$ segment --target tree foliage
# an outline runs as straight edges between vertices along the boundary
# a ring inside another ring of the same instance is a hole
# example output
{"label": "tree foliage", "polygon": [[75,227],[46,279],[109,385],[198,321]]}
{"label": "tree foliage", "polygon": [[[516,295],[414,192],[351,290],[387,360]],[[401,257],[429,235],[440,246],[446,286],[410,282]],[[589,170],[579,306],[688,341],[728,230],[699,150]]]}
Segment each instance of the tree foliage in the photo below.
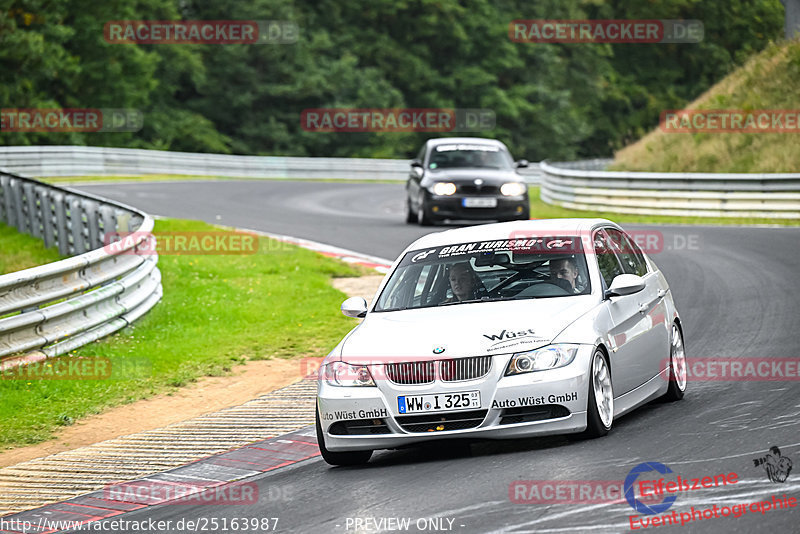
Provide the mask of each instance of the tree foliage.
{"label": "tree foliage", "polygon": [[[324,133],[303,131],[299,116],[304,109],[338,107],[375,108],[487,108],[496,112],[496,129],[472,134],[501,138],[519,155],[532,160],[605,155],[642,135],[655,124],[661,109],[682,107],[782,32],[783,8],[778,0],[381,0],[359,1],[323,0],[121,0],[7,0],[0,11],[0,108],[137,108],[145,114],[145,127],[136,133],[0,133],[0,144],[80,144],[248,154],[383,157],[408,157],[430,133]],[[508,23],[515,19],[639,19],[700,19],[705,25],[705,40],[698,44],[538,44],[512,42],[508,36]],[[300,26],[300,38],[296,43],[279,45],[110,44],[103,39],[103,25],[109,20],[291,20]]]}

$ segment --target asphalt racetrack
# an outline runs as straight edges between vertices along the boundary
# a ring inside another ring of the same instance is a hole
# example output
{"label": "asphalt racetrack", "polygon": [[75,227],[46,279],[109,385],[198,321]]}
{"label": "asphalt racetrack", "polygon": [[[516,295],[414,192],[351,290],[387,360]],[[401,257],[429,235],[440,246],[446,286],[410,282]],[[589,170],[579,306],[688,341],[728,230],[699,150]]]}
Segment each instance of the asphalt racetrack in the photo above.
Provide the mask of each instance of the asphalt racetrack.
{"label": "asphalt racetrack", "polygon": [[[684,401],[670,404],[652,403],[616,421],[609,436],[589,442],[561,437],[461,445],[439,444],[401,450],[376,452],[368,466],[353,468],[331,468],[319,457],[251,479],[259,484],[259,504],[244,506],[156,506],[119,516],[132,521],[213,518],[279,518],[276,531],[311,533],[390,532],[631,532],[630,516],[642,517],[625,502],[599,502],[540,504],[511,502],[519,480],[622,481],[633,467],[645,461],[661,462],[685,479],[736,472],[737,484],[680,493],[669,513],[771,500],[773,496],[798,497],[800,485],[800,381],[690,381]],[[663,233],[663,250],[650,255],[665,273],[682,317],[688,359],[718,357],[735,358],[798,358],[800,327],[800,228],[766,228],[666,226],[645,228]],[[91,185],[78,188],[130,204],[156,215],[188,218],[309,239],[392,260],[409,242],[433,229],[403,223],[403,185],[273,181],[221,181]],[[641,530],[663,532],[800,532],[800,507],[749,511],[742,516],[697,520],[678,527],[662,526]],[[773,445],[796,466],[785,482],[770,482],[763,466],[756,466],[753,460],[764,456]]]}

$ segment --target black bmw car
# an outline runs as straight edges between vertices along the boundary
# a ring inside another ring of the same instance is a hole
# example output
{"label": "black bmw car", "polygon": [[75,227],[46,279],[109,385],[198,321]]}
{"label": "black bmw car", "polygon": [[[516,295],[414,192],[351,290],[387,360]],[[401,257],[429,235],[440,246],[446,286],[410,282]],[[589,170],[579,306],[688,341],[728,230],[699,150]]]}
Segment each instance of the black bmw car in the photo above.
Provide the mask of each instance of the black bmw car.
{"label": "black bmw car", "polygon": [[446,220],[493,220],[506,221],[530,218],[527,184],[515,169],[529,165],[526,159],[514,162],[506,146],[497,140],[478,138],[440,138],[428,140],[423,146],[416,159],[412,160],[410,174],[406,186],[406,222],[411,223],[417,222],[421,225],[428,225]]}

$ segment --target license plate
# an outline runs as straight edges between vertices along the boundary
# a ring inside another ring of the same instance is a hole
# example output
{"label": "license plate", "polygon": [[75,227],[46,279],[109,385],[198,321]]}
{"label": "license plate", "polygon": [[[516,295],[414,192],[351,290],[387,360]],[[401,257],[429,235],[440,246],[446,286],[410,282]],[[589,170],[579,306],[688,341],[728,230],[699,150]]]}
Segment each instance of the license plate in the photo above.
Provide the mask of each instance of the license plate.
{"label": "license plate", "polygon": [[462,206],[469,208],[493,208],[497,206],[497,198],[491,198],[468,197],[462,199]]}
{"label": "license plate", "polygon": [[455,411],[459,410],[481,408],[480,396],[480,392],[476,390],[473,391],[410,396],[398,396],[398,411],[400,414],[434,412],[443,411]]}

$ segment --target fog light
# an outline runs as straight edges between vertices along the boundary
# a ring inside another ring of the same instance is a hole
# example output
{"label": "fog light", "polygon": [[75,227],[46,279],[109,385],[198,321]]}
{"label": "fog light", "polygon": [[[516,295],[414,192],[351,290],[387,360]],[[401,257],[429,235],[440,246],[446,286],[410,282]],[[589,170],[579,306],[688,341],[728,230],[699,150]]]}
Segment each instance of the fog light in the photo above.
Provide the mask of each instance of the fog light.
{"label": "fog light", "polygon": [[433,212],[437,212],[439,211],[439,207],[437,206],[433,206],[432,209]]}
{"label": "fog light", "polygon": [[517,213],[521,213],[523,211],[523,207],[521,206],[517,206],[516,211]]}

